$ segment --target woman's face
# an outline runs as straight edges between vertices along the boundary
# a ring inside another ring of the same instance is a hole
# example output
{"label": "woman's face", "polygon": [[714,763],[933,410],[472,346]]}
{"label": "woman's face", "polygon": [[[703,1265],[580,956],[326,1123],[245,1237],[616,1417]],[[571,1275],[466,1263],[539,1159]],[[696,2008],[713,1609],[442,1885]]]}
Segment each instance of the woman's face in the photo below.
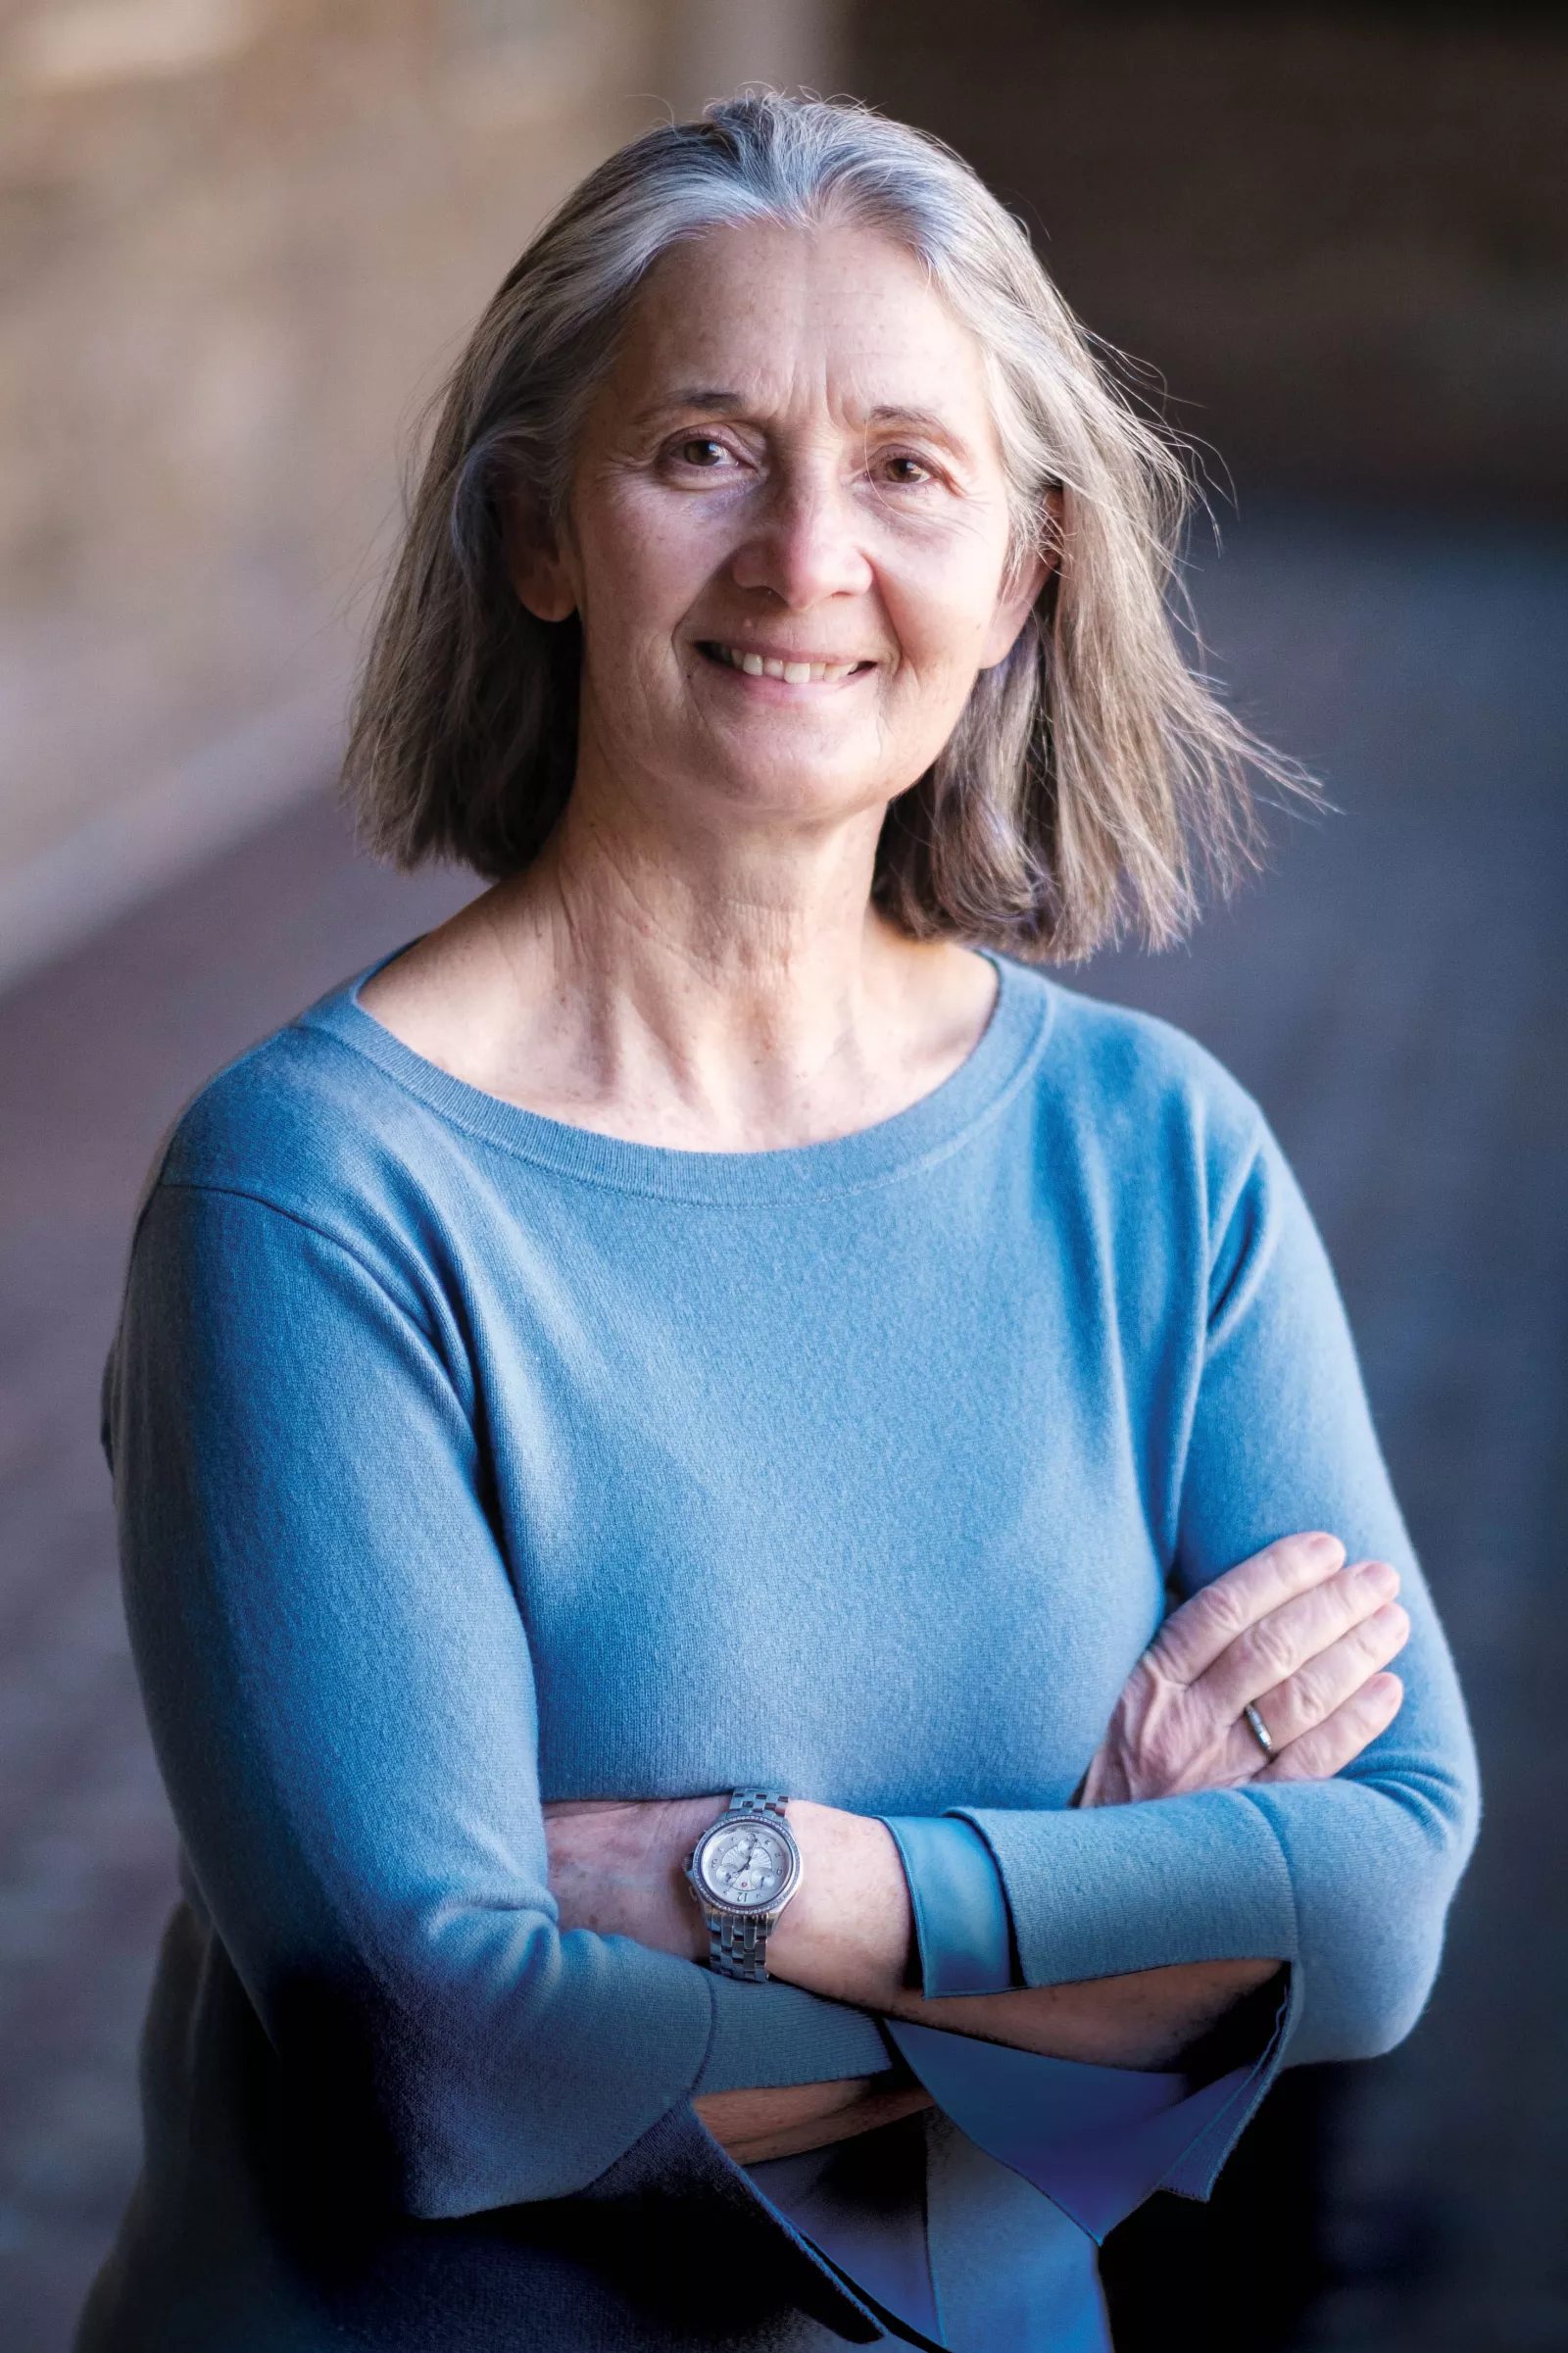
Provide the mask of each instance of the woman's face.
{"label": "woman's face", "polygon": [[716,231],[666,255],[651,273],[613,368],[587,416],[562,541],[543,549],[515,530],[512,564],[519,595],[543,618],[580,613],[584,635],[583,755],[616,784],[710,818],[829,822],[881,807],[921,775],[951,734],[979,669],[1004,657],[1040,585],[1040,567],[1009,583],[1005,484],[978,348],[906,251],[863,229],[804,233],[770,224]]}

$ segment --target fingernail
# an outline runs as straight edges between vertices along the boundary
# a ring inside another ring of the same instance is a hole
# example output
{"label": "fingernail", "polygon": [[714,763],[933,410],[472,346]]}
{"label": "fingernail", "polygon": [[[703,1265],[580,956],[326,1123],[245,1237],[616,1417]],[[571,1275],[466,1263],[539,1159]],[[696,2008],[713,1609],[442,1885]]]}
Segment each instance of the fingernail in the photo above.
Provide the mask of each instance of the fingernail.
{"label": "fingernail", "polygon": [[1391,1597],[1398,1592],[1400,1583],[1398,1574],[1390,1564],[1372,1560],[1362,1565],[1359,1581],[1367,1592]]}
{"label": "fingernail", "polygon": [[1327,1559],[1340,1552],[1342,1547],[1338,1540],[1327,1533],[1316,1533],[1305,1539],[1306,1549],[1314,1559]]}

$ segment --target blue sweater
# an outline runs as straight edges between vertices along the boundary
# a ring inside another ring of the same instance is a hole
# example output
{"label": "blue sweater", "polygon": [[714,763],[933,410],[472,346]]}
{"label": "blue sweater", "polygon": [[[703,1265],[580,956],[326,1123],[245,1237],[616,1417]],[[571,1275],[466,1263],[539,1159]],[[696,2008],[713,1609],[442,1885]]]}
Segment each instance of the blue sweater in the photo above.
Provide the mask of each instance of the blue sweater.
{"label": "blue sweater", "polygon": [[[780,1985],[743,1986],[627,1940],[557,1929],[540,1801],[765,1787],[904,1818],[961,1809],[995,1858],[1029,1985],[1236,1955],[1291,1963],[1290,2058],[1367,2056],[1398,2040],[1424,2002],[1476,1813],[1472,1755],[1450,1664],[1387,1483],[1331,1273],[1298,1193],[1254,1104],[1189,1040],[1004,963],[997,1011],[969,1061],[927,1100],[866,1132],[801,1150],[743,1155],[666,1152],[562,1126],[476,1092],[409,1052],[340,992],[224,1072],[180,1121],[141,1215],[106,1395],[132,1642],[184,1848],[186,1897],[167,1937],[145,2045],[146,2170],[80,2338],[93,2353],[314,2353],[350,2339],[392,2348],[809,2348],[878,2335],[875,2312],[700,2127],[694,2092],[875,2073],[893,2058],[877,2021]],[[1084,1812],[1067,1806],[1123,1681],[1168,1604],[1280,1534],[1309,1526],[1398,1565],[1413,1625],[1400,1717],[1344,1777]],[[946,2342],[990,2353],[1021,2309],[1081,2310],[1093,2248],[1009,2164],[941,2121],[927,2133],[931,2275]]]}

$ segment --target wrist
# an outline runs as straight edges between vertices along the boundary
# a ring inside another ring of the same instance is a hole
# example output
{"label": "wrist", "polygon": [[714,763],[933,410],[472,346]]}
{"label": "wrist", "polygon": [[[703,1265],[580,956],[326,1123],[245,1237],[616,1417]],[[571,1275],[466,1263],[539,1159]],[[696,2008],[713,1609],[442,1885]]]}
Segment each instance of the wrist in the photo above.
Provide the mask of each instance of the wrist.
{"label": "wrist", "polygon": [[663,1843],[663,1859],[674,1902],[686,1924],[686,1957],[707,1964],[710,1951],[710,1933],[687,1875],[691,1855],[706,1832],[726,1813],[730,1801],[727,1795],[681,1800],[670,1806],[671,1835]]}
{"label": "wrist", "polygon": [[707,1936],[684,1879],[684,1863],[698,1838],[723,1812],[728,1799],[716,1795],[669,1800],[555,1800],[544,1807],[551,1890],[557,1901],[561,1929],[630,1936],[639,1942],[696,1960],[707,1958]]}
{"label": "wrist", "polygon": [[768,1940],[770,1973],[825,1997],[875,2010],[887,2009],[904,1988],[911,1943],[913,1914],[896,1843],[881,1820],[797,1798],[789,1804],[787,1819],[803,1857],[802,1885]]}

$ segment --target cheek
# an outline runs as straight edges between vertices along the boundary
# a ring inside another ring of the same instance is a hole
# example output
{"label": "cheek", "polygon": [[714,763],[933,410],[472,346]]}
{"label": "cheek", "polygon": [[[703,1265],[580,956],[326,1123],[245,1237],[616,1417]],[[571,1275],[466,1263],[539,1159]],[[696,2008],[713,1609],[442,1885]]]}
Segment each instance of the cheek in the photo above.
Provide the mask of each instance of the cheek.
{"label": "cheek", "polygon": [[981,660],[996,608],[996,575],[993,567],[974,565],[972,577],[951,575],[921,583],[918,591],[888,600],[908,683],[927,688],[934,696],[966,691]]}
{"label": "cheek", "polygon": [[662,639],[666,645],[706,580],[711,564],[693,531],[679,528],[667,515],[643,511],[634,501],[624,507],[584,517],[577,533],[584,622],[592,642],[626,659],[634,649]]}
{"label": "cheek", "polygon": [[990,527],[956,528],[889,547],[879,567],[883,596],[911,683],[928,684],[933,692],[952,692],[960,680],[965,692],[985,649],[998,606],[1006,552],[1004,539]]}

